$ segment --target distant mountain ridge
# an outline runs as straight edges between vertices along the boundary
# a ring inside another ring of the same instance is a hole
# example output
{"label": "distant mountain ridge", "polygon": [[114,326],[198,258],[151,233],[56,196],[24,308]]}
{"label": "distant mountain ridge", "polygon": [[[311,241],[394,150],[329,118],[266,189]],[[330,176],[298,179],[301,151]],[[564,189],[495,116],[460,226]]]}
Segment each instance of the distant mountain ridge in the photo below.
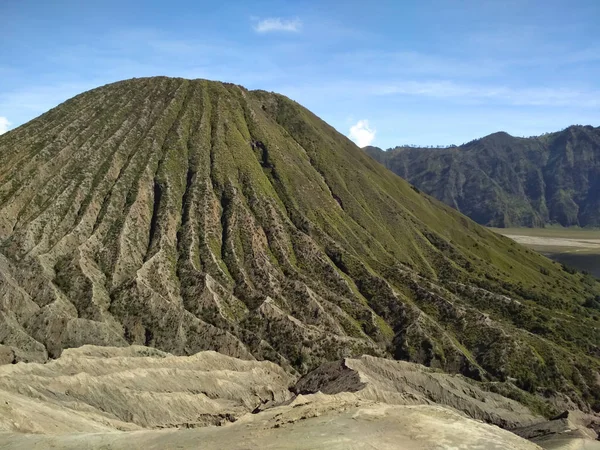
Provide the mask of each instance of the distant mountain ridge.
{"label": "distant mountain ridge", "polygon": [[600,227],[600,127],[584,126],[577,125],[558,132],[527,138],[514,137],[504,132],[498,132],[457,147],[433,148],[398,147],[385,151],[376,147],[365,147],[366,152],[398,175],[408,180],[419,189],[441,200],[482,225],[504,227],[520,226],[539,227],[549,224],[558,224],[565,226]]}

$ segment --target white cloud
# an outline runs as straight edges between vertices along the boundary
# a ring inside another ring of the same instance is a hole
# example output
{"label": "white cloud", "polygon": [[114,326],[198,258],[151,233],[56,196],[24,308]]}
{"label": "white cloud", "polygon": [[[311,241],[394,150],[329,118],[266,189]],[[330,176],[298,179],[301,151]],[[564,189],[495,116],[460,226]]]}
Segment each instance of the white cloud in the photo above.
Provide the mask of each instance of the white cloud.
{"label": "white cloud", "polygon": [[350,127],[349,138],[355,142],[359,147],[364,147],[369,145],[375,140],[376,130],[371,128],[369,125],[368,120],[359,120],[357,123]]}
{"label": "white cloud", "polygon": [[302,26],[302,23],[300,19],[287,20],[277,17],[272,18],[268,18],[258,21],[254,27],[254,30],[259,33],[278,32],[299,32]]}
{"label": "white cloud", "polygon": [[4,117],[0,116],[0,134],[2,134],[8,131],[10,126],[10,123],[6,117]]}

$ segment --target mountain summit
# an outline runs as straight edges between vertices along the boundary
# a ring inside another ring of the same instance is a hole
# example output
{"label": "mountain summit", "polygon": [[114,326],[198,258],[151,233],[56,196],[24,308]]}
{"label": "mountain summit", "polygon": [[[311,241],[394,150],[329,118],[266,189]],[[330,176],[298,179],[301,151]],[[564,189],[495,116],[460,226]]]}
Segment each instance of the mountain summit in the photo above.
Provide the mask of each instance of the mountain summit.
{"label": "mountain summit", "polygon": [[484,381],[535,406],[534,393],[551,402],[573,402],[582,408],[599,407],[600,311],[583,306],[600,293],[598,282],[562,271],[559,265],[481,227],[392,174],[311,112],[281,95],[216,82],[158,77],[117,82],[79,95],[25,125],[0,136],[0,339],[4,361],[41,361],[59,356],[63,349],[88,344],[112,346],[145,345],[181,356],[209,349],[240,358],[272,360],[290,372],[304,373],[325,361],[366,354],[410,360]]}

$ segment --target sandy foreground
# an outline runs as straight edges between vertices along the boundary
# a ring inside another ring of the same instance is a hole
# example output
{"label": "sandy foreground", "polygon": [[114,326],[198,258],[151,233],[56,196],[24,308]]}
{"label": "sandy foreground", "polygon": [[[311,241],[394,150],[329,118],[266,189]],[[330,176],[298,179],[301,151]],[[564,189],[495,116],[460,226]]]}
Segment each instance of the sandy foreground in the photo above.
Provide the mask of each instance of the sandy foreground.
{"label": "sandy foreground", "polygon": [[[300,381],[273,363],[235,359],[215,352],[202,352],[189,357],[175,356],[150,348],[134,346],[121,348],[85,346],[64,351],[61,357],[46,364],[24,363],[0,366],[0,450],[73,449],[133,450],[174,449],[404,449],[408,450],[443,449],[519,450],[550,449],[600,449],[593,433],[568,420],[548,422],[512,400],[481,390],[477,385],[457,376],[440,373],[416,364],[367,356],[326,364]],[[507,424],[543,439],[533,442],[490,423],[495,422]],[[541,435],[537,430],[545,427],[553,432]],[[295,383],[295,391],[305,394],[294,394],[289,387]]]}
{"label": "sandy foreground", "polygon": [[317,394],[298,398],[292,404],[268,410],[259,414],[247,414],[235,423],[219,427],[209,427],[187,430],[157,430],[50,436],[46,435],[0,435],[0,448],[20,449],[27,450],[52,448],[71,449],[134,449],[154,450],[170,448],[185,449],[340,449],[374,449],[381,450],[402,449],[411,450],[438,449],[529,450],[540,449],[537,445],[499,428],[468,419],[458,413],[442,407],[426,405],[410,406],[387,405],[379,403],[365,403],[352,399],[352,395],[332,396]]}

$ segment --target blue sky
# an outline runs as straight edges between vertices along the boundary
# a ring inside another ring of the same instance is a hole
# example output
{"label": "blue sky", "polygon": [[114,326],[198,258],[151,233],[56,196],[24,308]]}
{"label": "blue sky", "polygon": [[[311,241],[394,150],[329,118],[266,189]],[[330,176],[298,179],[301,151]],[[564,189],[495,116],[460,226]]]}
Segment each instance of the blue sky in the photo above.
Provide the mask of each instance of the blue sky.
{"label": "blue sky", "polygon": [[221,80],[282,93],[299,102],[360,144],[387,147],[403,144],[459,144],[501,129],[517,136],[535,135],[577,124],[600,124],[600,1],[454,0],[394,1],[142,1],[0,0],[0,131],[18,126],[74,95],[99,85],[132,77],[162,75]]}

